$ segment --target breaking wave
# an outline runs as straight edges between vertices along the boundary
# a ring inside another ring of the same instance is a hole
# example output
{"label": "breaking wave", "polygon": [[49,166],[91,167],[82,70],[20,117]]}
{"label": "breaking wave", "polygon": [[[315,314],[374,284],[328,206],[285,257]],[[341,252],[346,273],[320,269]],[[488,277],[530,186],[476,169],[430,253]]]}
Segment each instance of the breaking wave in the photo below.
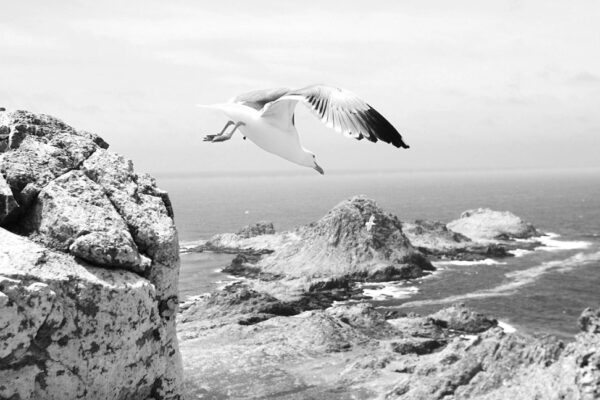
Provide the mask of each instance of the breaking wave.
{"label": "breaking wave", "polygon": [[576,268],[588,265],[594,263],[600,262],[600,251],[592,253],[578,253],[565,259],[549,261],[525,270],[513,271],[504,275],[510,281],[499,285],[492,288],[464,294],[450,296],[440,299],[421,300],[403,303],[402,307],[413,307],[427,305],[444,304],[457,302],[467,300],[510,295],[514,294],[517,289],[534,282],[542,275],[551,271],[559,273],[567,272]]}

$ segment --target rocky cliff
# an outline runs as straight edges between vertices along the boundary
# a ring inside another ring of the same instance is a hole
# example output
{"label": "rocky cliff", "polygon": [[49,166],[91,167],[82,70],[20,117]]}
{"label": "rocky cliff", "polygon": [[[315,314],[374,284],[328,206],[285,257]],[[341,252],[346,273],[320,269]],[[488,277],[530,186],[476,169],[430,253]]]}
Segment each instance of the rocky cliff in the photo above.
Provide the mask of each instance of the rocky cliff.
{"label": "rocky cliff", "polygon": [[74,129],[56,118],[22,111],[0,113],[0,398],[19,399],[178,399],[181,365],[175,329],[179,262],[177,234],[169,199],[150,176],[136,173],[130,160],[108,150],[108,144],[95,134]]}

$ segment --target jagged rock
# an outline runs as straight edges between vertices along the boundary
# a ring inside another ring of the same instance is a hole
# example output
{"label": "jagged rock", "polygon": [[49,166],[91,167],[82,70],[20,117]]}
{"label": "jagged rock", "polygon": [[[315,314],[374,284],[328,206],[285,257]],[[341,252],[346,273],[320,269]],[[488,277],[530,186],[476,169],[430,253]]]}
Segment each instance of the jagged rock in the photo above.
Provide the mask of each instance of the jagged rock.
{"label": "jagged rock", "polygon": [[591,308],[586,308],[582,313],[578,320],[578,324],[580,328],[583,332],[586,332],[594,334],[600,334],[600,309],[596,310],[592,310]]}
{"label": "jagged rock", "polygon": [[254,224],[250,225],[243,228],[239,231],[236,234],[242,238],[248,238],[257,236],[262,235],[270,235],[276,233],[272,222],[260,221]]}
{"label": "jagged rock", "polygon": [[290,304],[286,304],[270,295],[265,293],[255,291],[245,284],[235,283],[227,286],[222,290],[213,292],[209,295],[199,297],[182,312],[178,315],[178,324],[184,324],[185,328],[178,329],[180,336],[187,338],[197,336],[199,330],[210,328],[228,323],[237,323],[243,325],[250,325],[277,316],[285,315],[286,316],[298,314],[300,310]]}
{"label": "jagged rock", "polygon": [[462,247],[466,244],[472,244],[472,241],[467,237],[459,233],[449,230],[444,223],[436,221],[422,220],[418,220],[413,223],[403,222],[403,232],[414,246],[441,251],[453,249],[457,247]]}
{"label": "jagged rock", "polygon": [[587,400],[596,399],[600,393],[600,333],[595,330],[600,311],[585,310],[580,319],[582,331],[573,343],[566,345],[552,337],[530,337],[518,333],[507,334],[497,327],[496,321],[458,305],[424,316],[413,315],[387,320],[368,303],[338,304],[325,310],[308,311],[289,317],[274,317],[243,326],[234,318],[252,314],[258,305],[276,302],[273,298],[254,290],[238,290],[244,285],[236,284],[227,295],[213,297],[213,304],[217,306],[211,318],[220,314],[229,316],[229,320],[215,325],[206,320],[203,329],[187,335],[205,317],[203,308],[195,308],[181,323],[182,348],[186,355],[184,362],[187,395],[194,397],[264,398],[279,397],[292,399],[315,398],[365,398],[426,400],[433,399],[552,399]]}
{"label": "jagged rock", "polygon": [[17,392],[22,399],[68,399],[77,397],[90,399],[145,398],[153,394],[155,387],[173,366],[169,354],[173,346],[169,339],[168,324],[162,323],[158,310],[154,285],[135,274],[123,271],[96,268],[79,263],[69,256],[51,251],[0,228],[0,339],[0,398],[10,398]]}
{"label": "jagged rock", "polygon": [[413,223],[403,223],[403,231],[413,246],[414,246],[424,253],[440,259],[476,260],[491,257],[505,257],[510,255],[505,246],[494,243],[487,243],[483,244],[475,242],[460,233],[450,231],[444,223],[436,221],[417,220]]}
{"label": "jagged rock", "polygon": [[[398,218],[381,210],[374,201],[362,196],[356,196],[337,205],[317,222],[298,228],[296,232],[297,239],[289,242],[259,262],[257,266],[266,272],[291,277],[331,278],[347,276],[380,281],[414,278],[424,275],[424,270],[435,269],[426,258],[412,246],[402,231],[402,225]],[[373,217],[374,225],[368,230],[367,223]]]}
{"label": "jagged rock", "polygon": [[176,399],[180,393],[181,365],[175,329],[175,313],[177,308],[178,246],[171,205],[167,193],[158,189],[152,177],[135,174],[131,161],[106,150],[108,145],[96,135],[74,129],[53,117],[18,111],[0,114],[0,201],[11,201],[9,193],[14,194],[12,206],[3,208],[0,224],[21,237],[0,228],[0,398],[43,399]]}
{"label": "jagged rock", "polygon": [[443,321],[444,327],[450,329],[470,333],[477,333],[485,331],[493,327],[497,326],[497,321],[479,313],[474,312],[469,309],[463,304],[458,304],[442,310],[430,315],[429,317],[435,320],[439,325],[439,321]]}
{"label": "jagged rock", "polygon": [[70,171],[47,184],[39,194],[23,223],[34,239],[50,248],[68,252],[100,266],[130,269],[137,272],[143,272],[141,257],[126,224],[111,203],[100,186],[88,178],[80,171]]}
{"label": "jagged rock", "polygon": [[507,211],[504,212],[496,211],[486,208],[480,208],[473,210],[469,210],[462,213],[459,219],[453,221],[447,224],[448,229],[461,234],[473,240],[502,240],[518,238],[523,239],[541,235],[531,224],[522,221],[519,217]]}
{"label": "jagged rock", "polygon": [[177,288],[179,261],[179,252],[177,234],[172,218],[171,203],[162,201],[166,195],[144,176],[140,177],[134,171],[132,162],[117,154],[105,150],[99,149],[82,164],[82,170],[91,179],[102,187],[110,201],[126,223],[140,252],[152,259],[152,265],[147,275],[151,282],[162,282],[157,287],[158,293],[165,303],[170,298],[176,298],[178,294]]}
{"label": "jagged rock", "polygon": [[34,114],[24,111],[0,112],[0,124],[8,134],[8,142],[4,152],[0,154],[0,171],[11,189],[19,205],[9,216],[16,212],[22,212],[28,208],[41,189],[52,180],[65,173],[76,168],[98,148],[108,146],[101,138],[90,133],[76,130],[56,118],[45,115]]}

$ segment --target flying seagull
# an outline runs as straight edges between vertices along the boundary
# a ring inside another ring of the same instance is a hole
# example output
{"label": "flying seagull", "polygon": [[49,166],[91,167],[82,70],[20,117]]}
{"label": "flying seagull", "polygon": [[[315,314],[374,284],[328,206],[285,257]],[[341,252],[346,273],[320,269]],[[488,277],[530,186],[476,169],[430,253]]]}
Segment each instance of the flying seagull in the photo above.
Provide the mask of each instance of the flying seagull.
{"label": "flying seagull", "polygon": [[[226,103],[198,107],[217,109],[225,113],[229,120],[219,134],[206,136],[203,141],[214,142],[222,142],[230,139],[236,130],[240,130],[242,134],[264,150],[297,164],[312,168],[323,174],[323,169],[316,163],[316,156],[301,145],[299,136],[294,124],[294,113],[297,102],[302,102],[327,126],[346,136],[359,140],[365,138],[372,142],[382,141],[393,145],[398,148],[409,148],[398,132],[383,116],[364,101],[349,91],[325,85],[313,85],[297,90],[282,88],[252,91],[235,97]],[[233,127],[227,134],[227,128]]]}

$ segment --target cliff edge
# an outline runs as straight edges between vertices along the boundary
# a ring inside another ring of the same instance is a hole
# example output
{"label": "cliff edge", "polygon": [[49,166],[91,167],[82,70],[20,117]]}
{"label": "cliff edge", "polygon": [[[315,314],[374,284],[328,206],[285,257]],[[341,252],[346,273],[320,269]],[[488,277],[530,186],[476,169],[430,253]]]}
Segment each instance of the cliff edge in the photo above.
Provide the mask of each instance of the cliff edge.
{"label": "cliff edge", "polygon": [[132,161],[108,150],[108,144],[97,135],[75,129],[53,117],[23,111],[5,112],[0,113],[0,398],[19,399],[176,399],[180,397],[181,364],[175,329],[179,264],[178,241],[168,194],[157,187],[151,176],[134,172]]}

